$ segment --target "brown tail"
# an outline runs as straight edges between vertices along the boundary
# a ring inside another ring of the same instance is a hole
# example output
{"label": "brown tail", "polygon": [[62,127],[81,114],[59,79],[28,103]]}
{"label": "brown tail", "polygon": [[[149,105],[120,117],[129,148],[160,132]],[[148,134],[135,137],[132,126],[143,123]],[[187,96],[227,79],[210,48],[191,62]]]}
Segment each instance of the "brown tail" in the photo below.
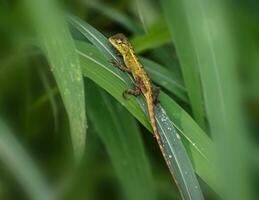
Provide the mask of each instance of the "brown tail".
{"label": "brown tail", "polygon": [[155,137],[159,136],[157,127],[155,119],[155,113],[154,108],[153,99],[154,98],[150,97],[147,99],[147,103],[149,115],[151,126],[153,130]]}
{"label": "brown tail", "polygon": [[[165,160],[171,174],[178,188],[180,188],[177,182],[177,181],[174,176],[172,167],[170,162],[167,156],[166,155],[161,139],[160,135],[157,128],[155,117],[154,105],[152,96],[146,96],[148,109],[150,121],[152,129],[153,129],[154,135],[158,143],[160,149],[163,155],[164,159]],[[179,190],[180,192],[182,191],[180,190]]]}
{"label": "brown tail", "polygon": [[152,129],[153,129],[154,135],[156,138],[160,148],[164,156],[165,156],[163,152],[163,148],[160,136],[158,132],[157,125],[156,126],[155,116],[154,105],[152,95],[148,95],[150,96],[146,96],[147,102],[148,111],[151,125]]}

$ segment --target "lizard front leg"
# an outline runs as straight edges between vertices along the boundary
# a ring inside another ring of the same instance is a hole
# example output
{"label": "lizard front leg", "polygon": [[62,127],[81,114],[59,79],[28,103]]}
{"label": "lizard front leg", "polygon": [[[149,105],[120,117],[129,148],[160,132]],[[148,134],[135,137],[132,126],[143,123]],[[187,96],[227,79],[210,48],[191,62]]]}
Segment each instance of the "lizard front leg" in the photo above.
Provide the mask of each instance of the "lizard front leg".
{"label": "lizard front leg", "polygon": [[127,98],[127,94],[129,94],[135,96],[139,96],[141,93],[141,81],[140,77],[136,77],[134,84],[135,85],[135,89],[128,89],[123,92],[123,96],[125,99],[129,99]]}
{"label": "lizard front leg", "polygon": [[116,61],[112,61],[112,64],[116,67],[123,71],[124,72],[131,73],[131,70],[128,68],[124,66],[117,61],[115,60]]}

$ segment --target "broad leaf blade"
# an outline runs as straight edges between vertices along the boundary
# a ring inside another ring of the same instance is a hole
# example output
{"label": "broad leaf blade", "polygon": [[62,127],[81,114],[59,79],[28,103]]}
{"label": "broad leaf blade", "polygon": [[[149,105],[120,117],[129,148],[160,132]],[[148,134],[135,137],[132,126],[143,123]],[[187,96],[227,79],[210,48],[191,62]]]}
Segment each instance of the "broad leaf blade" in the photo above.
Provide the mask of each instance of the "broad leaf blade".
{"label": "broad leaf blade", "polygon": [[145,58],[141,58],[140,60],[145,67],[147,71],[151,77],[152,81],[153,81],[167,90],[174,94],[182,100],[182,101],[187,102],[188,102],[188,99],[187,95],[186,90],[183,84],[176,75],[172,73],[172,72],[153,61]]}
{"label": "broad leaf blade", "polygon": [[143,29],[141,28],[140,24],[137,23],[123,13],[103,3],[104,2],[100,3],[97,1],[92,0],[84,2],[88,5],[88,6],[96,10],[102,14],[108,17],[114,21],[118,23],[123,26],[130,31],[136,34],[140,34],[143,33]]}
{"label": "broad leaf blade", "polygon": [[128,197],[127,199],[135,200],[139,199],[156,199],[154,183],[151,174],[151,170],[146,158],[143,146],[136,123],[126,110],[106,93],[89,81],[88,80],[86,88],[87,104],[89,112],[89,116],[97,131],[99,136],[104,144],[111,159],[113,165],[123,188]]}
{"label": "broad leaf blade", "polygon": [[163,18],[159,18],[149,29],[149,30],[146,34],[134,37],[130,40],[134,48],[137,53],[141,53],[151,49],[153,49],[163,45],[171,41],[171,36],[166,23],[164,19]]}
{"label": "broad leaf blade", "polygon": [[[229,199],[251,199],[250,188],[250,184],[248,176],[249,167],[248,166],[249,150],[248,139],[243,124],[244,121],[241,107],[237,77],[236,67],[239,60],[236,56],[236,45],[233,39],[233,31],[231,28],[231,9],[228,8],[228,3],[222,0],[210,2],[203,0],[197,0],[191,1],[185,0],[179,1],[173,0],[165,0],[163,1],[169,24],[174,32],[174,40],[179,50],[180,57],[187,62],[188,59],[189,66],[197,67],[200,72],[208,120],[219,156],[219,160],[218,167],[221,173],[221,183],[224,193],[224,198]],[[189,56],[191,57],[184,56],[184,54]]]}
{"label": "broad leaf blade", "polygon": [[158,11],[155,5],[155,3],[148,0],[133,0],[132,2],[134,9],[133,11],[135,11],[135,15],[137,15],[142,24],[143,28],[145,30],[146,34],[149,30],[150,25],[154,22],[158,15]]}
{"label": "broad leaf blade", "polygon": [[195,51],[195,47],[191,46],[188,48],[185,46],[191,43],[191,39],[182,34],[181,28],[182,24],[177,22],[179,16],[175,12],[171,11],[177,9],[171,5],[172,1],[168,0],[161,0],[163,9],[164,7],[164,12],[167,20],[170,31],[179,57],[183,76],[185,84],[186,89],[189,97],[193,112],[194,117],[198,123],[202,128],[205,128],[205,113],[203,105],[202,89],[201,87],[198,66],[198,61],[199,57],[192,53]]}
{"label": "broad leaf blade", "polygon": [[27,5],[29,12],[34,20],[34,24],[37,30],[38,35],[41,41],[42,47],[47,57],[54,75],[63,100],[69,119],[72,141],[76,162],[80,160],[84,152],[86,129],[86,121],[84,95],[84,88],[79,59],[76,53],[74,43],[62,14],[58,6],[55,1],[35,0],[26,0]]}
{"label": "broad leaf blade", "polygon": [[0,160],[6,167],[14,176],[27,193],[31,200],[49,200],[53,198],[52,193],[48,187],[48,184],[31,158],[17,140],[13,134],[5,124],[0,120]]}

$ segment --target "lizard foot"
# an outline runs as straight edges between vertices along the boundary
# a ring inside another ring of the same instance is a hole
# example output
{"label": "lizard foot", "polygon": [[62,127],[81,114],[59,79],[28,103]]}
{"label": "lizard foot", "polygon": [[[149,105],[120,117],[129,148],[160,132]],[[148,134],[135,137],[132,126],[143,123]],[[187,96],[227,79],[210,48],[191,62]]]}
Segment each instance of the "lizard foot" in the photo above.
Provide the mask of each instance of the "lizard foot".
{"label": "lizard foot", "polygon": [[140,88],[137,88],[133,89],[128,89],[123,92],[123,97],[128,100],[128,95],[138,96],[142,93],[141,92]]}
{"label": "lizard foot", "polygon": [[124,66],[120,63],[118,61],[114,60],[113,62],[112,60],[112,64],[116,67],[123,71],[124,72],[130,73],[132,71],[130,69]]}

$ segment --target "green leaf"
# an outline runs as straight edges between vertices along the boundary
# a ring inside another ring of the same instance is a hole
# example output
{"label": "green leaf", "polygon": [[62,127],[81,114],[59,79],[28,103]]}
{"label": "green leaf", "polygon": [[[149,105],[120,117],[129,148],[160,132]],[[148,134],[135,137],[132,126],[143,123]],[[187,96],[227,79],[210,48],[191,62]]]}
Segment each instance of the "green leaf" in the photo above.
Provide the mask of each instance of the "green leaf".
{"label": "green leaf", "polygon": [[165,44],[171,41],[171,37],[166,23],[164,19],[163,18],[159,18],[152,26],[150,26],[149,30],[146,34],[138,36],[133,37],[131,40],[131,42],[134,47],[135,51],[138,53],[144,52],[150,49],[156,48]]}
{"label": "green leaf", "polygon": [[153,61],[145,58],[140,58],[141,64],[142,62],[147,71],[151,77],[152,81],[153,81],[167,90],[174,94],[182,100],[187,103],[188,101],[187,94],[182,82],[181,81],[176,75],[164,67]]}
{"label": "green leaf", "polygon": [[[193,112],[194,117],[200,126],[205,129],[205,113],[203,105],[202,90],[200,82],[199,72],[198,68],[199,58],[192,52],[195,52],[195,47],[188,45],[192,42],[192,38],[187,37],[185,32],[182,31],[183,24],[178,22],[179,14],[181,12],[183,16],[185,11],[177,9],[180,8],[176,6],[172,6],[173,2],[165,0],[161,0],[165,16],[167,20],[168,24],[176,49],[177,53],[179,57],[182,71],[186,89],[189,97]],[[176,11],[173,10],[178,10]]]}
{"label": "green leaf", "polygon": [[[156,121],[158,125],[159,133],[164,146],[165,155],[170,162],[169,166],[171,171],[173,171],[175,179],[178,185],[180,191],[184,199],[203,199],[202,193],[199,187],[199,184],[195,175],[189,159],[181,142],[178,138],[174,127],[162,108],[157,106],[156,113]],[[89,25],[85,23],[74,17],[70,17],[70,22],[90,40],[109,60],[113,57],[113,61],[121,62],[120,60],[116,55],[113,48],[106,38],[99,32]],[[123,89],[118,91],[120,91],[120,98],[117,99],[121,101],[122,91],[125,90],[125,82],[128,88],[133,82],[131,77],[127,74],[123,73],[117,69],[111,69],[114,68],[110,63],[109,65],[106,59],[106,65],[101,64],[104,68],[108,64],[110,69],[114,75],[118,72],[117,77],[122,81],[121,85]],[[97,77],[92,78],[92,76],[88,74],[93,72],[92,69],[90,73],[88,70],[86,75],[98,84],[109,92],[103,84],[107,78],[102,77],[98,77],[98,79],[101,78],[101,82],[97,81]],[[143,112],[146,111],[146,103],[142,95],[137,99],[138,107],[134,108],[139,110],[139,104]],[[79,52],[79,54],[89,61],[89,54],[83,52]],[[118,87],[117,84],[115,86],[115,81],[111,81],[109,84],[107,81],[106,85],[110,84],[114,84],[114,87]],[[148,113],[146,112],[145,118],[147,122]],[[96,64],[100,61],[93,61],[94,64]],[[102,72],[99,71],[98,75],[101,76]],[[125,100],[122,104],[125,105]],[[103,69],[98,69],[101,70],[107,70]],[[87,70],[91,69],[89,67]]]}
{"label": "green leaf", "polygon": [[[57,102],[55,96],[55,91],[52,90],[47,76],[43,70],[41,69],[39,69],[39,75],[42,82],[44,88],[46,92],[46,94],[50,103],[51,109],[53,114],[54,122],[54,131],[57,132],[58,130],[59,121],[58,114],[58,109]],[[35,107],[35,104],[34,105]]]}
{"label": "green leaf", "polygon": [[158,11],[159,12],[154,2],[153,2],[149,0],[134,0],[132,1],[133,13],[134,11],[136,16],[137,15],[142,24],[143,28],[147,34],[148,31],[149,33],[149,28],[151,24],[155,21],[158,15]]}
{"label": "green leaf", "polygon": [[187,92],[184,83],[179,62],[176,55],[175,49],[173,45],[174,44],[168,44],[165,46],[160,47],[153,49],[150,53],[150,57],[153,59],[165,68],[167,68],[170,72],[171,79],[172,79],[177,82],[183,86],[184,86],[186,94],[187,96]]}
{"label": "green leaf", "polygon": [[219,187],[217,179],[215,173],[214,165],[215,155],[214,146],[211,140],[187,112],[186,112],[172,99],[162,92],[160,95],[160,100],[169,117],[172,121],[174,126],[181,137],[183,141],[191,159],[196,172],[201,178],[217,192],[219,192]]}
{"label": "green leaf", "polygon": [[147,161],[140,135],[136,122],[128,112],[119,104],[98,87],[97,87],[91,82],[87,81],[86,88],[87,104],[86,104],[89,111],[89,117],[97,130],[98,134],[105,146],[125,192],[128,197],[127,199],[135,200],[139,199],[156,199],[154,183],[152,177],[150,167]]}
{"label": "green leaf", "polygon": [[100,3],[98,1],[94,1],[90,0],[91,1],[85,1],[86,5],[87,5],[91,8],[97,10],[99,13],[104,15],[108,17],[114,21],[118,23],[130,31],[136,34],[139,34],[143,33],[143,29],[141,28],[140,24],[137,23],[123,13],[118,10],[111,7],[110,6],[103,3],[104,2]]}
{"label": "green leaf", "polygon": [[80,61],[76,52],[74,43],[64,19],[61,11],[55,1],[47,0],[26,0],[28,10],[33,20],[44,51],[50,64],[50,66],[55,78],[63,100],[69,119],[72,141],[76,163],[80,160],[84,152],[86,129],[86,116],[85,111],[84,88],[80,65]]}
{"label": "green leaf", "polygon": [[0,119],[0,158],[1,162],[5,165],[6,169],[12,174],[26,192],[30,198],[30,199],[35,200],[47,200],[52,199],[52,193],[48,187],[47,183],[43,176],[31,158],[17,140],[13,134],[5,124]]}
{"label": "green leaf", "polygon": [[185,0],[179,1],[166,0],[162,1],[168,18],[168,22],[174,33],[174,40],[183,64],[188,64],[189,68],[194,68],[199,69],[202,83],[208,121],[213,135],[219,157],[219,161],[218,166],[221,173],[220,179],[223,190],[224,199],[251,199],[250,188],[250,181],[248,177],[249,167],[248,168],[249,148],[251,146],[248,142],[247,134],[244,127],[244,122],[238,85],[236,67],[239,60],[236,53],[236,46],[238,46],[233,39],[233,32],[231,24],[232,17],[230,13],[233,8],[228,8],[228,3],[220,0],[216,1],[197,0],[191,1]]}

